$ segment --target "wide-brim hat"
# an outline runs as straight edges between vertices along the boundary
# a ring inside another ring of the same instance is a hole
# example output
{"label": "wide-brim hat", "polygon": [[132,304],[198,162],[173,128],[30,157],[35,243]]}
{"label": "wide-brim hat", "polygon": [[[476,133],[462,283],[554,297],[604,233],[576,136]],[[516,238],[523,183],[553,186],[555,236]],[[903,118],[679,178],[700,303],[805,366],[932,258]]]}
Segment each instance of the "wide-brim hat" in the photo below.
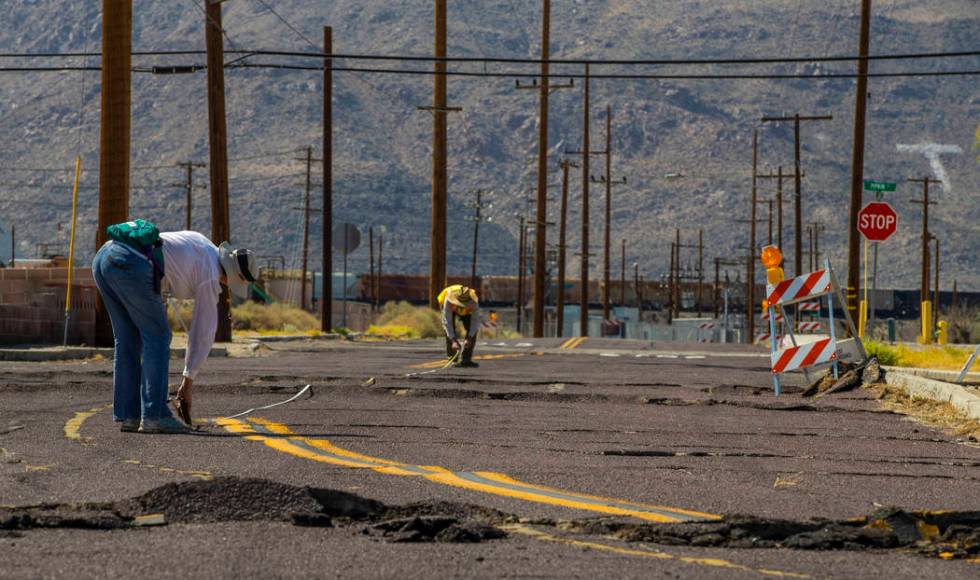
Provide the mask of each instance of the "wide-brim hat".
{"label": "wide-brim hat", "polygon": [[463,286],[457,291],[450,291],[447,295],[447,301],[457,306],[465,308],[471,308],[478,305],[478,298],[476,292],[471,288]]}
{"label": "wide-brim hat", "polygon": [[229,290],[236,296],[243,299],[248,298],[248,287],[250,283],[256,281],[253,272],[257,271],[255,258],[248,249],[234,246],[226,240],[219,245],[219,261],[225,273]]}

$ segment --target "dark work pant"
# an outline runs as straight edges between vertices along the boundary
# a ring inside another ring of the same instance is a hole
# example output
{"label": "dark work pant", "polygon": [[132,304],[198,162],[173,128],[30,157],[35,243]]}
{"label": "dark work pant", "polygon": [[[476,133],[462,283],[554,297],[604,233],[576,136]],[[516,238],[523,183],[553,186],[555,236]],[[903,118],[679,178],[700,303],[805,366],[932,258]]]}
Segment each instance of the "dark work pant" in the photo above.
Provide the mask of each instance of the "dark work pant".
{"label": "dark work pant", "polygon": [[[467,349],[465,346],[462,354],[462,362],[470,362],[472,358],[475,347],[475,336]],[[458,317],[464,329],[464,334],[468,336],[469,334],[472,322],[472,316],[470,315],[458,316]],[[452,357],[454,353],[453,348],[453,340],[447,336],[446,339],[446,348],[448,357]],[[454,325],[457,318],[456,314],[453,314],[452,322]],[[461,345],[463,345],[464,341],[460,340]]]}

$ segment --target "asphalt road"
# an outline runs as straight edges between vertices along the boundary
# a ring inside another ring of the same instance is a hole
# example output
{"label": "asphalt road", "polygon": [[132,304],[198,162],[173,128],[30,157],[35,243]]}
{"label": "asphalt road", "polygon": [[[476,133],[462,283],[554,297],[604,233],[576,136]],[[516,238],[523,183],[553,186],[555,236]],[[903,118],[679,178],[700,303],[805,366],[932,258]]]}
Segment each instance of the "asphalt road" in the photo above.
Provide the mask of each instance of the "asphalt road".
{"label": "asphalt road", "polygon": [[[789,380],[783,397],[773,396],[765,352],[750,347],[660,344],[592,339],[580,343],[547,340],[487,341],[479,347],[481,369],[442,369],[437,342],[362,344],[331,341],[272,343],[243,358],[210,359],[195,391],[195,413],[203,425],[192,435],[122,434],[111,420],[111,362],[0,363],[0,503],[7,508],[53,503],[52,514],[73,510],[81,502],[121,502],[172,482],[197,485],[204,498],[192,521],[172,517],[166,526],[104,530],[77,529],[91,520],[0,533],[0,576],[7,578],[64,577],[352,577],[393,578],[473,577],[620,578],[679,577],[978,577],[980,559],[945,560],[909,549],[863,549],[851,544],[816,550],[639,540],[613,531],[626,524],[661,526],[748,514],[761,522],[863,517],[885,506],[927,511],[980,509],[980,447],[888,412],[863,390],[812,400],[799,397],[802,376]],[[506,537],[475,542],[398,542],[409,537],[378,531],[379,515],[348,518],[334,513],[334,527],[305,527],[271,516],[247,515],[261,493],[222,494],[229,476],[341,491],[378,501],[408,516],[452,515],[467,525],[478,519],[506,532]],[[309,383],[315,396],[232,420],[220,418],[286,399]],[[234,515],[220,516],[227,505],[241,506]]]}

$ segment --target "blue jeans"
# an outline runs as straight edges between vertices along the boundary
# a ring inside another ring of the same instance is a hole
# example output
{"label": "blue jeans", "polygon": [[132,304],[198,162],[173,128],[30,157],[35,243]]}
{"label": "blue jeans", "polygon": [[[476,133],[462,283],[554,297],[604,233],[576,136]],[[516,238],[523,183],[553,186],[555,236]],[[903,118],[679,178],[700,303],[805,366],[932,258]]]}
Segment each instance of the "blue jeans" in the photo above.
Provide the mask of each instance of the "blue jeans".
{"label": "blue jeans", "polygon": [[114,389],[113,416],[116,421],[140,419],[161,419],[173,416],[167,404],[171,334],[162,297],[153,290],[153,265],[137,253],[117,242],[109,242],[100,249],[93,260],[93,275],[111,321],[114,337],[115,349],[113,385]]}

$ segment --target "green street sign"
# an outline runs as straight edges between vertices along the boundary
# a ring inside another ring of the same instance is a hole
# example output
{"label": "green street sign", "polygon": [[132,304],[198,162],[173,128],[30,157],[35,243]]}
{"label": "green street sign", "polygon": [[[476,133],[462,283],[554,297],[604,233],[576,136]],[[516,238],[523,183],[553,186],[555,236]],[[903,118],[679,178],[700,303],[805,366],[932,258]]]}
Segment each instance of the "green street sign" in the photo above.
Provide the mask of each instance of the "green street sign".
{"label": "green street sign", "polygon": [[896,191],[897,183],[868,180],[864,180],[864,188],[866,191],[877,192],[892,192]]}

